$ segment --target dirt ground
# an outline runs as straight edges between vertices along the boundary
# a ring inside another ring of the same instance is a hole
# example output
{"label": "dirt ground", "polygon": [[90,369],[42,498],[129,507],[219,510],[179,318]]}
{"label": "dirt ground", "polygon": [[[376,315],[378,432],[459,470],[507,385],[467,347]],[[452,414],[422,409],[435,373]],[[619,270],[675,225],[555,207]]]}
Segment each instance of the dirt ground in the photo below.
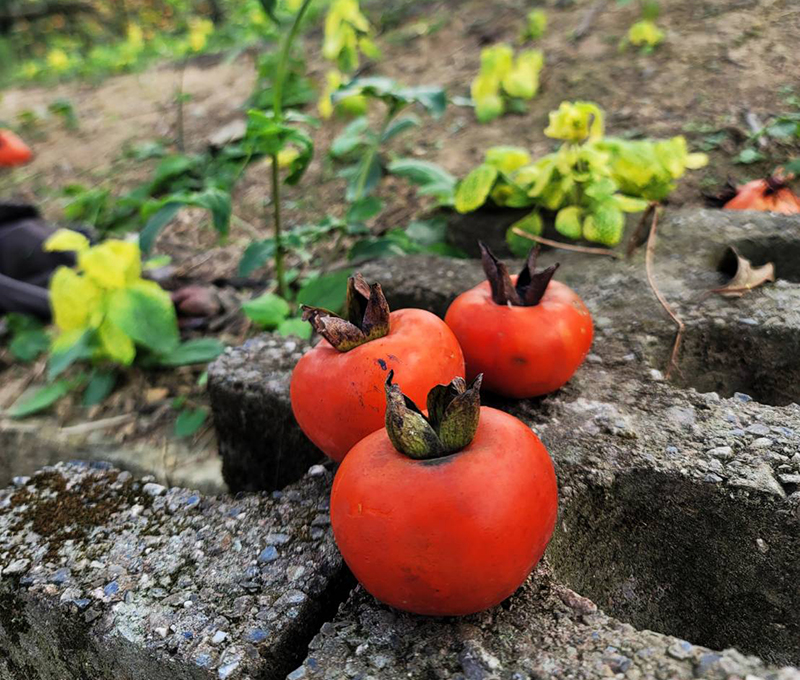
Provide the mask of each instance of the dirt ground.
{"label": "dirt ground", "polygon": [[[620,41],[639,14],[637,2],[621,6],[610,0],[595,15],[583,40],[570,40],[597,1],[548,0],[538,3],[504,0],[497,2],[447,0],[404,4],[403,16],[377,39],[384,57],[364,74],[389,76],[409,85],[435,84],[445,86],[450,96],[468,97],[470,83],[478,69],[480,48],[498,41],[516,42],[527,11],[537,4],[548,10],[548,33],[534,46],[545,51],[546,63],[541,91],[525,115],[507,115],[487,125],[478,125],[471,107],[449,105],[446,115],[396,139],[393,151],[438,163],[459,177],[480,162],[487,147],[506,143],[526,147],[535,155],[551,151],[554,142],[543,135],[548,113],[563,100],[585,99],[597,102],[607,113],[607,132],[616,135],[662,137],[685,134],[692,148],[709,151],[711,165],[684,178],[670,200],[673,205],[702,204],[702,191],[718,187],[729,177],[739,181],[763,175],[799,151],[772,143],[761,150],[768,160],[750,166],[733,163],[749,133],[747,114],[762,122],[792,108],[787,101],[793,87],[800,96],[796,49],[800,41],[800,6],[796,0],[662,0],[660,23],[667,40],[648,56],[633,48],[620,49]],[[138,162],[121,157],[126,146],[149,140],[175,140],[175,94],[181,71],[173,64],[163,64],[144,73],[113,78],[95,87],[73,82],[55,87],[6,90],[0,101],[0,120],[15,120],[22,110],[45,111],[50,102],[63,97],[73,102],[80,124],[78,131],[69,131],[53,116],[46,119],[33,140],[37,157],[32,164],[0,179],[0,197],[21,196],[39,204],[50,219],[59,219],[64,202],[60,191],[69,184],[106,185],[120,191],[144,180],[156,161]],[[236,189],[231,237],[221,246],[203,213],[188,210],[160,236],[155,251],[172,255],[174,265],[201,280],[234,275],[241,253],[253,237],[268,235],[264,207],[269,195],[267,167],[256,163]],[[254,84],[254,55],[245,52],[235,60],[203,58],[187,66],[183,88],[192,98],[186,106],[185,134],[189,152],[203,149],[213,131],[244,114],[244,103]],[[325,152],[346,121],[331,121],[314,133],[318,151],[308,174],[299,187],[287,190],[289,226],[344,212],[343,186]],[[202,401],[201,391],[193,387],[198,372],[188,370],[165,377],[159,373],[145,381],[137,373],[127,380],[138,397],[119,396],[96,414],[99,418],[128,409],[142,408],[146,386],[159,387],[166,381],[169,398],[188,391]],[[389,177],[378,192],[389,206],[372,226],[376,233],[402,225],[424,208],[411,186]],[[30,382],[30,368],[13,365],[8,357],[0,354],[0,408],[7,407],[18,390],[9,387]],[[319,84],[327,67],[320,57],[320,34],[317,28],[308,34],[303,45],[313,79]],[[328,247],[318,254],[323,267],[345,255]],[[65,423],[87,415],[66,406],[57,412]],[[384,10],[377,1],[366,9],[376,21]],[[709,135],[720,132],[717,148],[708,149]],[[119,437],[137,436],[135,432],[118,432]]]}

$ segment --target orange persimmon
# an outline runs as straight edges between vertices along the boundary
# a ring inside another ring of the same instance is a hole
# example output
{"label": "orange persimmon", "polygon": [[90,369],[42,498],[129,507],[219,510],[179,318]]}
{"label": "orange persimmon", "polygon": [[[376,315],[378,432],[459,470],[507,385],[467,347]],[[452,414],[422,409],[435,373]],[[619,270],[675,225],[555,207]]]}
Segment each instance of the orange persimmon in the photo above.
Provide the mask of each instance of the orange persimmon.
{"label": "orange persimmon", "polygon": [[303,432],[330,458],[340,461],[357,442],[383,426],[385,413],[384,384],[387,373],[392,370],[402,379],[411,398],[422,399],[434,385],[449,381],[464,372],[463,354],[452,331],[435,315],[421,309],[403,309],[390,313],[379,283],[370,287],[358,274],[348,282],[348,321],[319,308],[304,307],[304,316],[323,337],[319,344],[300,359],[293,372],[291,382],[291,399],[294,415]]}
{"label": "orange persimmon", "polygon": [[392,384],[391,372],[387,380],[387,427],[366,437],[349,452],[335,475],[331,498],[331,520],[335,539],[345,561],[362,586],[376,598],[396,608],[424,615],[467,615],[497,605],[516,591],[539,561],[553,533],[557,514],[557,485],[553,466],[545,447],[527,425],[507,413],[479,405],[480,377],[468,388],[462,378],[436,388],[429,394],[427,417]]}
{"label": "orange persimmon", "polygon": [[444,319],[457,337],[464,353],[468,380],[482,372],[484,388],[501,395],[517,398],[527,398],[546,394],[560,388],[570,379],[587,355],[593,339],[593,326],[590,313],[578,295],[567,286],[551,279],[559,265],[554,265],[541,272],[535,272],[536,251],[532,251],[521,274],[517,277],[509,276],[506,267],[481,243],[483,266],[489,280],[462,294],[451,304]]}
{"label": "orange persimmon", "polygon": [[22,165],[30,161],[33,154],[29,147],[16,134],[9,130],[5,129],[0,129],[0,167],[12,167]]}

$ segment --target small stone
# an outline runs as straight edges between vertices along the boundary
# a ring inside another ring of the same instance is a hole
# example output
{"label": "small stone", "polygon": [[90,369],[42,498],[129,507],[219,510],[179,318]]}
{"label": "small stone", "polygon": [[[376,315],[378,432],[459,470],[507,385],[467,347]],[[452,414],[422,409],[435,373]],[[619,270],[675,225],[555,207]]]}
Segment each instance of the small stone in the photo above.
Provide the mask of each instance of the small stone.
{"label": "small stone", "polygon": [[220,680],[225,680],[231,676],[238,667],[240,662],[238,660],[226,664],[219,667],[218,672],[218,676]]}
{"label": "small stone", "polygon": [[725,460],[733,459],[733,451],[732,447],[728,446],[723,446],[714,448],[708,451],[708,455]]}
{"label": "small stone", "polygon": [[148,405],[152,405],[156,403],[160,402],[166,399],[169,395],[169,390],[166,388],[150,388],[145,393],[145,400]]}
{"label": "small stone", "polygon": [[616,655],[604,658],[604,663],[615,673],[625,673],[630,667],[632,663],[631,659],[622,655]]}
{"label": "small stone", "polygon": [[738,392],[734,392],[733,398],[739,401],[744,403],[749,402],[753,400],[751,396],[747,394]]}
{"label": "small stone", "polygon": [[70,570],[67,568],[60,568],[50,577],[50,582],[57,585],[62,585],[69,579],[70,575]]}
{"label": "small stone", "polygon": [[153,482],[145,483],[142,489],[144,493],[153,497],[157,497],[165,494],[167,490],[165,486]]}
{"label": "small stone", "polygon": [[310,467],[308,471],[308,475],[313,477],[316,476],[321,476],[325,474],[326,470],[324,466],[316,464]]}
{"label": "small stone", "polygon": [[761,437],[754,440],[751,444],[751,448],[760,449],[764,448],[768,448],[772,446],[773,442],[771,439],[765,437]]}
{"label": "small stone", "polygon": [[268,632],[264,630],[260,629],[255,629],[248,632],[246,636],[247,641],[252,643],[257,644],[266,640],[268,636]]}
{"label": "small stone", "polygon": [[258,556],[258,563],[268,563],[278,559],[279,555],[277,550],[274,545],[267,545]]}
{"label": "small stone", "polygon": [[769,547],[767,543],[761,538],[756,538],[756,547],[760,553],[765,554],[769,551]]}
{"label": "small stone", "polygon": [[787,485],[800,485],[800,474],[779,474],[779,480],[782,484]]}
{"label": "small stone", "polygon": [[288,542],[290,538],[287,534],[281,533],[269,533],[265,538],[266,543],[270,545],[282,545]]}
{"label": "small stone", "polygon": [[663,372],[657,369],[651,369],[650,372],[650,376],[651,380],[656,381],[664,381],[664,377]]}
{"label": "small stone", "polygon": [[28,569],[30,562],[26,559],[17,559],[1,570],[3,575],[13,575],[20,574],[24,572]]}
{"label": "small stone", "polygon": [[227,639],[228,635],[225,631],[216,631],[211,640],[211,644],[215,645],[219,645]]}
{"label": "small stone", "polygon": [[745,430],[747,433],[759,436],[764,436],[769,435],[771,431],[769,427],[762,424],[758,423],[748,426]]}
{"label": "small stone", "polygon": [[679,640],[668,647],[667,654],[672,657],[679,660],[684,660],[690,657],[693,649],[693,645],[686,641]]}
{"label": "small stone", "polygon": [[302,577],[306,570],[304,566],[291,566],[286,571],[287,578],[290,582],[296,580]]}
{"label": "small stone", "polygon": [[303,680],[308,675],[304,666],[300,666],[300,667],[296,669],[286,676],[286,680]]}
{"label": "small stone", "polygon": [[692,427],[695,423],[695,410],[691,407],[686,408],[677,406],[673,406],[666,409],[665,414],[674,424],[687,429]]}
{"label": "small stone", "polygon": [[23,487],[27,485],[31,478],[28,476],[16,476],[12,478],[12,484],[17,487]]}
{"label": "small stone", "polygon": [[603,359],[599,355],[592,353],[591,353],[586,356],[586,361],[590,363],[599,364],[603,363]]}
{"label": "small stone", "polygon": [[119,585],[116,581],[112,581],[105,586],[103,590],[103,594],[107,597],[110,597],[118,593],[119,589]]}

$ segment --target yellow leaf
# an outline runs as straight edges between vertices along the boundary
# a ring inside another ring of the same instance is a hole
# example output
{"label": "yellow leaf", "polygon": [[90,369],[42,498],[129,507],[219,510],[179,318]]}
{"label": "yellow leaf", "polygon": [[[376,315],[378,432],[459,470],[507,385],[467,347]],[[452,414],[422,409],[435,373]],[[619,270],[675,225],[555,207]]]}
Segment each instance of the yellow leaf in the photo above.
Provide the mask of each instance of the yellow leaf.
{"label": "yellow leaf", "polygon": [[88,249],[90,246],[89,240],[81,233],[67,229],[57,229],[45,242],[43,246],[44,250],[49,252],[58,251],[69,251],[82,252]]}
{"label": "yellow leaf", "polygon": [[488,149],[486,153],[486,162],[496,167],[503,172],[509,174],[530,163],[530,155],[522,148],[510,146],[499,146]]}
{"label": "yellow leaf", "polygon": [[121,288],[138,280],[141,275],[141,264],[139,248],[137,244],[118,240],[109,240],[84,252],[79,255],[79,266],[95,284],[107,289]]}
{"label": "yellow leaf", "polygon": [[533,98],[538,90],[540,72],[544,62],[543,53],[538,50],[530,50],[521,53],[512,68],[504,77],[502,83],[504,91],[510,96],[528,100]]}
{"label": "yellow leaf", "polygon": [[50,301],[56,326],[62,331],[82,330],[88,327],[92,313],[101,302],[101,291],[87,278],[78,274],[75,270],[67,267],[59,267],[54,274],[50,283]]}
{"label": "yellow leaf", "polygon": [[50,348],[51,353],[56,354],[61,353],[71,348],[79,341],[86,331],[82,328],[80,328],[62,332],[56,337],[52,341]]}
{"label": "yellow leaf", "polygon": [[544,130],[544,134],[549,137],[572,142],[581,142],[587,139],[593,140],[602,137],[604,126],[603,122],[604,116],[602,111],[595,103],[578,101],[573,103],[567,102],[562,102],[557,111],[549,112],[549,126]]}

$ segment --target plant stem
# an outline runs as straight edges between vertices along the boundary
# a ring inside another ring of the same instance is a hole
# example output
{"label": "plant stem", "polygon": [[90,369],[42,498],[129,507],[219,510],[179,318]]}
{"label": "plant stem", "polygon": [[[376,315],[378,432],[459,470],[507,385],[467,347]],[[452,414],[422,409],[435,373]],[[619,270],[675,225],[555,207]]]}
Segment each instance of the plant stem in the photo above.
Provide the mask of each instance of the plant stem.
{"label": "plant stem", "polygon": [[[280,171],[277,153],[271,155],[272,161],[272,190],[275,250],[274,260],[278,294],[285,298],[287,293],[284,269],[284,252],[282,238],[281,202],[280,189]],[[290,30],[282,46],[273,89],[273,118],[276,123],[280,123],[283,117],[282,100],[283,87],[287,72],[292,45],[296,37],[303,18],[313,0],[305,0],[296,15]]]}
{"label": "plant stem", "polygon": [[518,228],[512,228],[512,232],[516,235],[544,245],[547,245],[559,249],[595,255],[600,255],[620,259],[621,255],[615,251],[609,249],[574,245],[563,243],[535,235]]}
{"label": "plant stem", "polygon": [[185,73],[188,62],[188,56],[186,56],[181,64],[179,86],[177,98],[177,143],[178,149],[182,154],[185,150],[184,127],[184,89]]}
{"label": "plant stem", "polygon": [[389,125],[397,112],[391,107],[387,112],[384,122],[374,141],[369,147],[363,158],[364,166],[364,172],[360,175],[356,188],[353,202],[359,201],[362,196],[373,160],[376,155],[382,139]]}

